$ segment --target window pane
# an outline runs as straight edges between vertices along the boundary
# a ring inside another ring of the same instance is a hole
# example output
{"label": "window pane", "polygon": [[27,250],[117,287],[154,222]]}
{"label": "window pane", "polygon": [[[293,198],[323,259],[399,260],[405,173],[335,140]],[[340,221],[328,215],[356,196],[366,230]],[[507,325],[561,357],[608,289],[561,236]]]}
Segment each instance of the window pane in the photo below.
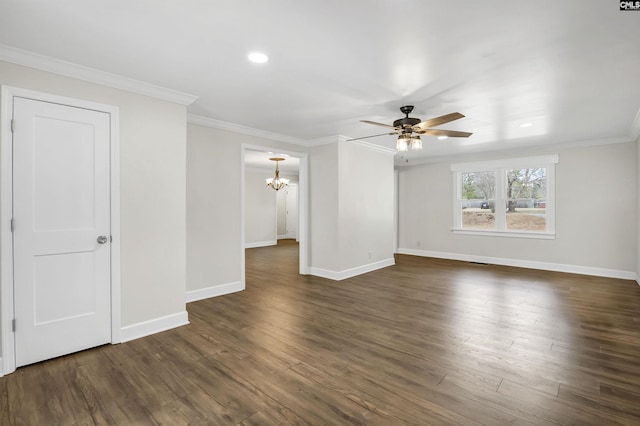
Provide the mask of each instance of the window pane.
{"label": "window pane", "polygon": [[462,174],[462,186],[461,190],[462,198],[461,202],[462,214],[462,228],[471,229],[495,229],[495,172],[466,172]]}
{"label": "window pane", "polygon": [[506,194],[507,200],[506,213],[506,225],[508,230],[542,231],[546,230],[546,209],[547,187],[547,177],[546,168],[531,168],[529,169],[513,169],[507,170],[506,177]]}

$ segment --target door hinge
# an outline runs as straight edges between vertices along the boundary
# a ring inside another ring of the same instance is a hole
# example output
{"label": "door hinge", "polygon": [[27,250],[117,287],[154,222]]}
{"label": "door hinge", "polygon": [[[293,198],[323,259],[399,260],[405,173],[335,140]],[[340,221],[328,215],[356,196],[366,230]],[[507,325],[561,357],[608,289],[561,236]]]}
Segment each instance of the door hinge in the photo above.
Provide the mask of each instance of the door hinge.
{"label": "door hinge", "polygon": [[12,234],[15,230],[15,221],[13,217],[11,220],[11,221],[10,225],[11,229]]}
{"label": "door hinge", "polygon": [[16,330],[16,319],[13,319],[12,322],[12,331],[15,332]]}
{"label": "door hinge", "polygon": [[14,133],[15,131],[15,120],[13,119],[11,119],[11,126],[10,124],[11,132]]}

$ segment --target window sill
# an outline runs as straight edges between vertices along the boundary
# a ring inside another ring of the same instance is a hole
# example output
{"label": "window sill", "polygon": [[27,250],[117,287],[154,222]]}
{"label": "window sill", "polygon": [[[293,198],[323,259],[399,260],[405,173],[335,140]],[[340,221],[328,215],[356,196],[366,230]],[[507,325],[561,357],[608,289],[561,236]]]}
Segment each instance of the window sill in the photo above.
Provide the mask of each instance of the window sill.
{"label": "window sill", "polygon": [[540,239],[544,239],[551,240],[555,239],[555,233],[544,232],[510,231],[486,230],[475,230],[455,228],[452,230],[454,234],[463,235],[488,236],[497,237],[519,238]]}

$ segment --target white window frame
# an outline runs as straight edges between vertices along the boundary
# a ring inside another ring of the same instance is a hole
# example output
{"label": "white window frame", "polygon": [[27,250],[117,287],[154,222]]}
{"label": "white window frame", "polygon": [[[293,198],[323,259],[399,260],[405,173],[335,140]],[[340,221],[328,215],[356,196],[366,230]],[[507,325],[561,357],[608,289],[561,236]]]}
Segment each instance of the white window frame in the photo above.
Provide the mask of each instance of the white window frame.
{"label": "white window frame", "polygon": [[[454,174],[453,207],[453,222],[452,233],[466,235],[499,236],[506,237],[544,239],[555,239],[555,166],[558,162],[558,154],[551,155],[524,157],[479,162],[461,163],[451,164],[451,170]],[[506,205],[507,200],[505,184],[507,170],[531,168],[542,168],[546,168],[547,186],[546,213],[546,231],[538,231],[508,230],[506,226],[506,213],[505,209],[496,208],[495,215],[496,230],[491,230],[462,228],[462,174],[472,172],[496,172],[495,206]]]}

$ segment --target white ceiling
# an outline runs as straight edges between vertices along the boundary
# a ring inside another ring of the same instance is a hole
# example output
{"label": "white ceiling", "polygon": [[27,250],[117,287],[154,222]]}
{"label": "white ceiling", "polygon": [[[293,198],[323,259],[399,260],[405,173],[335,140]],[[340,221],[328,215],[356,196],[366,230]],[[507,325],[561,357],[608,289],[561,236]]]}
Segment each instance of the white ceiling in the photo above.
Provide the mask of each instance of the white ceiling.
{"label": "white ceiling", "polygon": [[[275,152],[265,152],[247,149],[244,152],[244,163],[246,167],[264,169],[273,175],[275,171],[276,162],[269,160],[271,158],[283,158],[286,160],[278,162],[278,167],[283,177],[287,177],[287,175],[298,175],[299,171],[299,158],[293,157],[286,154]],[[274,176],[265,176],[269,178]]]}
{"label": "white ceiling", "polygon": [[[640,12],[620,12],[617,0],[456,1],[436,0],[284,0],[183,1],[131,0],[92,1],[0,0],[0,43],[195,95],[200,98],[188,108],[189,113],[294,138],[302,143],[335,135],[358,137],[382,133],[386,129],[358,122],[363,119],[389,123],[402,116],[398,108],[409,103],[416,106],[412,116],[425,119],[456,111],[468,116],[441,128],[474,132],[470,138],[441,140],[424,136],[425,150],[405,156],[413,161],[440,156],[503,150],[528,150],[544,144],[562,145],[586,141],[605,142],[628,140],[639,131],[633,121],[640,108]],[[245,56],[254,49],[267,53],[272,60],[262,65],[250,64]],[[366,140],[393,148],[393,136]],[[522,122],[534,123],[530,128],[520,128]]]}

